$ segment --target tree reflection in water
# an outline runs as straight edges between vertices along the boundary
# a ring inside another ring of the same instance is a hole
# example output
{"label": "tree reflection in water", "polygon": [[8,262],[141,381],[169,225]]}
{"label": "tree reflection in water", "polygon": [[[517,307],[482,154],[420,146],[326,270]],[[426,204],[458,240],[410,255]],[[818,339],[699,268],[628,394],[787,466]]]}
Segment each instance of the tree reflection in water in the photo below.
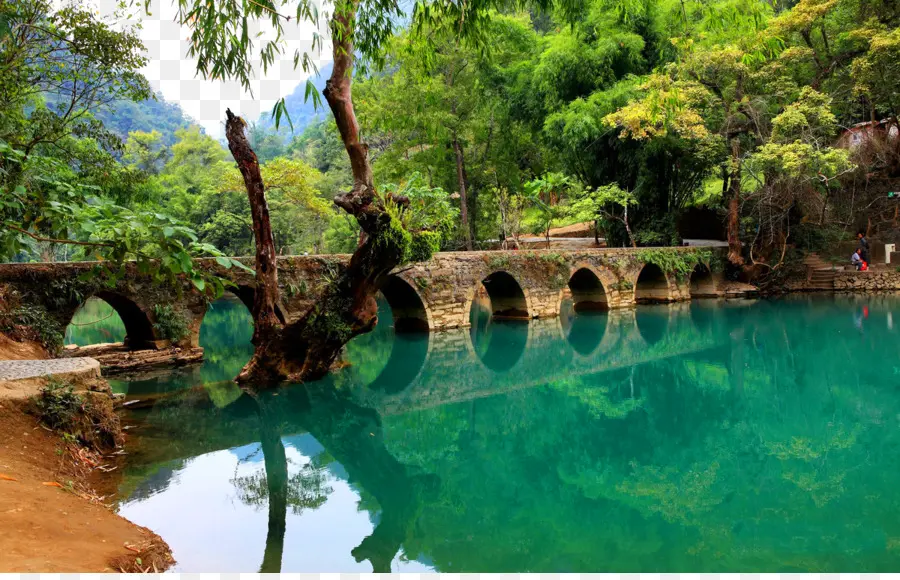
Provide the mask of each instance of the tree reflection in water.
{"label": "tree reflection in water", "polygon": [[296,473],[289,475],[288,460],[278,427],[280,423],[273,407],[279,402],[266,394],[255,398],[258,406],[261,448],[264,459],[264,468],[250,475],[236,476],[231,480],[236,489],[239,500],[248,505],[257,506],[268,505],[268,528],[264,558],[259,570],[263,573],[281,573],[281,568],[287,511],[289,507],[292,514],[299,515],[306,509],[315,509],[323,505],[332,490],[328,485],[324,468],[315,464],[314,460],[302,465]]}

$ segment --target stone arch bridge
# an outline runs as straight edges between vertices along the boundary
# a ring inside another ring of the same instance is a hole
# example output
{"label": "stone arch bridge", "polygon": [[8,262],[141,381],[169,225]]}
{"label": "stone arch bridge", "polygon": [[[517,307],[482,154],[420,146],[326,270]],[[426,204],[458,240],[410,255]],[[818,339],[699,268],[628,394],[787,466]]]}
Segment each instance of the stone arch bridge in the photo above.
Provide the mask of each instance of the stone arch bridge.
{"label": "stone arch bridge", "polygon": [[[708,257],[713,256],[712,262],[722,261],[721,248],[684,248],[625,249],[508,251],[437,253],[431,260],[400,268],[389,277],[381,290],[392,309],[396,330],[442,330],[468,327],[474,301],[489,299],[491,314],[498,318],[551,318],[559,315],[564,299],[571,299],[575,311],[593,309],[620,309],[646,302],[678,302],[698,296],[723,296],[721,275],[709,271]],[[209,304],[209,296],[196,290],[187,279],[174,286],[155,283],[149,275],[139,273],[133,264],[126,264],[125,274],[109,285],[96,273],[96,262],[0,264],[0,307],[8,312],[20,308],[42,309],[62,329],[66,328],[81,305],[92,296],[108,302],[120,316],[126,329],[125,346],[130,349],[162,348],[171,344],[162,337],[159,323],[162,312],[181,317],[190,332],[176,346],[198,348],[200,326]],[[278,259],[281,296],[277,314],[285,321],[301,316],[349,260],[349,255],[287,256]],[[214,260],[199,260],[200,267],[233,282],[229,290],[249,307],[253,301],[255,282],[253,273],[220,267]],[[666,253],[697,263],[689,277],[664,271],[656,262],[665,263]]]}

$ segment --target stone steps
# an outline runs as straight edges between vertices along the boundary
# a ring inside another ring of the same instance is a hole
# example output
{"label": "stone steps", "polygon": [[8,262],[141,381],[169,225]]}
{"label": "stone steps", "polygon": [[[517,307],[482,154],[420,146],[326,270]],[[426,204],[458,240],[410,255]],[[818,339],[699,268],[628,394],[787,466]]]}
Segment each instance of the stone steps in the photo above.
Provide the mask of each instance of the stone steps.
{"label": "stone steps", "polygon": [[804,258],[803,262],[807,269],[807,288],[811,290],[834,290],[835,273],[837,270],[833,265],[826,262],[819,256],[815,253],[810,253]]}
{"label": "stone steps", "polygon": [[805,265],[809,268],[816,270],[831,269],[833,268],[832,264],[825,261],[819,256],[815,253],[810,253],[804,258],[803,263]]}
{"label": "stone steps", "polygon": [[823,290],[833,290],[834,288],[835,273],[832,271],[816,271],[810,276],[808,285],[810,289]]}

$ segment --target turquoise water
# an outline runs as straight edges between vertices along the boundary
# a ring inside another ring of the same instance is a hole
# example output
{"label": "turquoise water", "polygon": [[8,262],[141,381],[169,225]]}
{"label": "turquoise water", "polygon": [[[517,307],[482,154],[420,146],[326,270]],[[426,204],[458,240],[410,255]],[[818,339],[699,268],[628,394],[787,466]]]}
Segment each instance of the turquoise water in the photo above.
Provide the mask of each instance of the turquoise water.
{"label": "turquoise water", "polygon": [[119,316],[108,303],[98,298],[89,298],[75,314],[71,323],[66,329],[64,345],[76,344],[81,346],[94,344],[120,342],[124,340],[126,334],[124,324]]}
{"label": "turquoise water", "polygon": [[434,571],[449,572],[889,571],[900,568],[900,363],[893,313],[900,310],[900,298],[820,297],[751,302],[698,302],[606,314],[574,315],[568,306],[559,320],[492,323],[484,313],[476,314],[472,330],[395,337],[389,321],[348,346],[351,366],[314,384],[284,387],[253,398],[228,381],[249,356],[249,318],[239,302],[217,303],[201,330],[208,361],[200,368],[117,386],[138,402],[128,411],[129,454],[119,482],[120,514],[161,534],[173,549],[179,572],[274,572]]}

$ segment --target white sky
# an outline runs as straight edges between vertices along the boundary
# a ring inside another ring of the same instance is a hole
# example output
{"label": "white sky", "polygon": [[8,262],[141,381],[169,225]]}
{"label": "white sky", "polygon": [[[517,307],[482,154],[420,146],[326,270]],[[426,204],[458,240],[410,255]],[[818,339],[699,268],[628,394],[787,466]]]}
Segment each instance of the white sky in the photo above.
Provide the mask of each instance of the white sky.
{"label": "white sky", "polygon": [[[312,43],[314,27],[311,23],[284,23],[286,41],[281,58],[263,75],[257,62],[255,80],[251,83],[252,95],[246,91],[235,81],[216,81],[206,80],[196,72],[196,60],[187,58],[190,31],[188,27],[178,25],[174,20],[177,13],[175,0],[151,0],[149,16],[141,10],[132,10],[141,23],[140,37],[147,48],[148,64],[142,71],[155,90],[160,91],[168,101],[179,103],[184,112],[205,128],[208,134],[218,139],[224,134],[225,109],[229,108],[249,121],[257,119],[261,112],[268,114],[278,99],[291,93],[307,77],[300,66],[294,71],[293,58],[295,49],[309,51]],[[112,15],[116,8],[117,0],[91,0],[106,15]],[[321,54],[310,54],[320,69],[330,58],[330,47],[326,44]],[[257,41],[274,37],[269,26],[261,28],[268,33]],[[319,32],[327,41],[328,37],[324,26]],[[251,39],[261,29],[249,30]],[[253,50],[258,53],[258,43]]]}

